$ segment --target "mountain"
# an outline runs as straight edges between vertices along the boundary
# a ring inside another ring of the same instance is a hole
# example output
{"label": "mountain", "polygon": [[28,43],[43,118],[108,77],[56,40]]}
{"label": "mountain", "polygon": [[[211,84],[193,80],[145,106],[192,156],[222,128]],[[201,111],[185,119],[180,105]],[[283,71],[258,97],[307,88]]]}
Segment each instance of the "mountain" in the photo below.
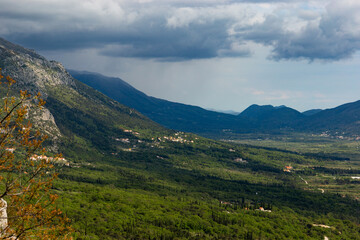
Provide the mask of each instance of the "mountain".
{"label": "mountain", "polygon": [[3,75],[8,75],[17,80],[15,87],[17,89],[27,89],[32,95],[40,91],[47,103],[44,110],[48,118],[46,122],[50,129],[58,133],[56,139],[63,143],[75,138],[81,139],[89,145],[96,146],[102,149],[116,149],[120,144],[113,140],[117,138],[133,136],[123,130],[132,129],[138,131],[168,132],[163,127],[147,118],[135,110],[119,103],[102,94],[90,87],[73,78],[60,63],[53,61],[48,61],[43,57],[32,51],[11,43],[3,39],[0,39],[0,65],[2,69]]}
{"label": "mountain", "polygon": [[243,133],[267,133],[296,132],[319,133],[326,131],[344,133],[348,135],[359,135],[360,131],[358,127],[360,111],[358,102],[343,105],[336,108],[324,110],[316,109],[310,110],[303,113],[285,106],[276,106],[266,105],[262,106],[254,104],[250,106],[238,115],[217,112],[208,110],[198,107],[169,101],[149,96],[138,90],[119,78],[108,77],[95,73],[69,70],[70,74],[75,78],[84,83],[96,89],[117,101],[133,108],[137,110],[154,121],[166,127],[177,130],[193,132],[205,136],[216,138],[223,138],[230,137],[234,134]]}
{"label": "mountain", "polygon": [[184,131],[200,133],[218,133],[225,129],[245,129],[249,126],[246,126],[247,122],[242,121],[233,115],[206,110],[200,107],[177,103],[149,96],[138,90],[119,78],[108,77],[95,73],[85,72],[81,72],[73,70],[69,70],[69,72],[73,77],[105,94],[115,100],[123,104],[134,108],[154,121],[159,123],[164,126],[173,129]]}
{"label": "mountain", "polygon": [[329,131],[333,134],[340,135],[360,135],[360,101],[344,104],[334,108],[330,109],[323,110],[317,113],[312,115],[307,121],[302,123],[302,125],[298,127],[300,130],[315,131]]}
{"label": "mountain", "polygon": [[[331,239],[338,239],[340,232],[343,239],[359,239],[360,210],[357,201],[331,192],[323,194],[317,190],[317,186],[310,187],[304,184],[298,174],[311,178],[322,177],[328,171],[339,171],[328,167],[314,156],[309,157],[292,152],[258,148],[227,143],[203,138],[190,133],[178,132],[164,128],[132,108],[127,107],[73,78],[60,63],[49,61],[32,51],[0,39],[0,66],[5,74],[16,79],[16,90],[27,89],[34,93],[41,91],[47,102],[43,112],[33,112],[31,117],[35,127],[51,136],[47,146],[53,152],[62,152],[69,165],[56,168],[59,176],[50,190],[61,196],[58,205],[71,220],[75,239],[312,239],[327,236]],[[294,174],[282,170],[289,164],[298,171]],[[341,173],[355,174],[357,170],[342,169]],[[196,114],[206,110],[188,107]],[[332,229],[323,229],[317,224],[328,224]],[[323,185],[323,179],[312,181]],[[331,185],[337,183],[328,176]],[[329,166],[333,167],[336,162],[332,161]],[[0,85],[0,94],[4,86]],[[180,109],[184,106],[174,105]]]}
{"label": "mountain", "polygon": [[[261,106],[256,104],[254,104],[250,106],[249,107],[239,114],[239,116],[244,117],[251,119],[258,119],[264,117],[270,113],[271,114],[274,110],[279,109],[279,107],[277,108],[271,105],[265,105]],[[280,108],[282,108],[281,106]]]}
{"label": "mountain", "polygon": [[320,112],[323,110],[321,109],[310,109],[312,110],[308,110],[301,113],[306,116],[310,116]]}
{"label": "mountain", "polygon": [[124,81],[118,78],[108,77],[95,73],[75,71],[76,70],[69,70],[70,74],[75,78],[84,83],[96,89],[117,101],[121,103],[136,109],[154,121],[168,128],[184,131],[194,132],[206,136],[216,137],[223,136],[224,132],[230,132],[243,133],[265,131],[277,131],[284,128],[291,128],[292,124],[299,121],[305,117],[296,110],[283,106],[279,107],[253,105],[240,114],[236,115],[211,111],[198,107],[169,101],[149,96],[134,88]]}
{"label": "mountain", "polygon": [[260,129],[264,131],[271,129],[282,129],[291,128],[295,122],[299,122],[305,118],[303,114],[291,108],[285,106],[281,106],[275,107],[271,105],[267,105],[261,106],[253,104],[238,115],[240,117],[252,122]]}
{"label": "mountain", "polygon": [[231,110],[220,110],[211,108],[207,108],[206,110],[218,112],[223,113],[234,115],[237,115],[241,113],[239,112],[238,112]]}

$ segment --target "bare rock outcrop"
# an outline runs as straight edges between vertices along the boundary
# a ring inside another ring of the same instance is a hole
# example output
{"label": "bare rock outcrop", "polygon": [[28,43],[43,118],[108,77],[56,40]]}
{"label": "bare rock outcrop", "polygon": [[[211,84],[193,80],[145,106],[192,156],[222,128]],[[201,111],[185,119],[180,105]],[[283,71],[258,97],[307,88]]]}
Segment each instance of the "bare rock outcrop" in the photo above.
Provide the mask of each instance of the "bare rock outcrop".
{"label": "bare rock outcrop", "polygon": [[1,234],[6,228],[7,230],[8,224],[7,207],[7,203],[4,199],[0,199],[0,230]]}
{"label": "bare rock outcrop", "polygon": [[46,99],[47,93],[46,88],[60,85],[75,86],[74,80],[61,64],[55,61],[49,61],[44,58],[33,51],[9,42],[1,38],[0,39],[0,66],[2,69],[4,75],[8,75],[17,81],[17,86],[21,89],[26,88],[32,93],[36,93],[40,91]]}

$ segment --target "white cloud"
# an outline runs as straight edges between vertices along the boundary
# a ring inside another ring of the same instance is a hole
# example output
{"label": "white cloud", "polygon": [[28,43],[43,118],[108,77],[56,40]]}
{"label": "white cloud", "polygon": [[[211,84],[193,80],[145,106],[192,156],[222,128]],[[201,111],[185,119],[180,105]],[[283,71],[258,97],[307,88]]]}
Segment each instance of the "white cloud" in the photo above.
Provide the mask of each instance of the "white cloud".
{"label": "white cloud", "polygon": [[249,93],[250,92],[253,95],[267,101],[275,101],[282,100],[297,99],[302,98],[304,97],[304,93],[300,91],[282,90],[272,90],[268,89],[266,90],[254,89],[250,89]]}

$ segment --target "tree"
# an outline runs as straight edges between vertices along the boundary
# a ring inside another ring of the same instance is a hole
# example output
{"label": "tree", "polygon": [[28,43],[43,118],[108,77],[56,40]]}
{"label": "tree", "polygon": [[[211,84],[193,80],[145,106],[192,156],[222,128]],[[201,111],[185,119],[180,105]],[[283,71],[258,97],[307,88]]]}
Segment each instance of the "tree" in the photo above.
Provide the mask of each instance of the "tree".
{"label": "tree", "polygon": [[38,131],[34,130],[30,121],[27,117],[30,108],[40,108],[46,103],[41,98],[40,94],[32,96],[25,91],[20,91],[20,95],[16,97],[11,96],[12,86],[15,82],[11,77],[4,77],[1,73],[0,68],[0,91],[1,95],[0,106],[0,212],[1,216],[0,223],[0,239],[57,239],[61,238],[70,239],[69,233],[70,229],[67,219],[56,206],[55,202],[58,196],[52,193],[51,189],[53,181],[57,176],[54,170],[54,165],[60,160],[60,156],[50,157],[44,148],[42,148],[42,144],[46,138]]}

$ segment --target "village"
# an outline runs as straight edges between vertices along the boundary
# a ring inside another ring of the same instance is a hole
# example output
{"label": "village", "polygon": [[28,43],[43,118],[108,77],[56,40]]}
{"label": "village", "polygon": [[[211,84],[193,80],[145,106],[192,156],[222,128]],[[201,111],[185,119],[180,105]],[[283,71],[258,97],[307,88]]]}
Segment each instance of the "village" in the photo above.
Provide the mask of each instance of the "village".
{"label": "village", "polygon": [[345,132],[337,132],[331,133],[330,131],[326,131],[319,134],[312,134],[312,136],[317,136],[329,138],[343,140],[356,141],[360,141],[360,136],[358,135],[356,135],[346,136]]}
{"label": "village", "polygon": [[[44,155],[40,155],[34,154],[28,158],[30,159],[28,160],[34,161],[38,161],[45,160],[47,164],[48,163],[53,163],[68,166],[70,166],[70,163],[65,158],[61,157],[49,157]],[[13,154],[15,152],[16,148],[5,148],[5,152],[6,151]]]}
{"label": "village", "polygon": [[[119,148],[120,150],[128,152],[132,152],[137,150],[138,148],[145,147],[158,148],[162,148],[166,147],[162,144],[169,142],[179,143],[186,144],[192,144],[196,142],[193,140],[198,140],[198,138],[196,137],[192,138],[183,132],[176,132],[173,136],[169,136],[163,135],[164,136],[153,137],[150,139],[140,139],[138,138],[142,135],[138,132],[130,129],[123,129],[124,133],[128,133],[132,134],[132,135],[137,138],[128,138],[130,137],[122,138],[114,138],[114,140],[122,144],[123,144],[127,145]],[[110,153],[113,155],[117,155],[117,153]]]}

